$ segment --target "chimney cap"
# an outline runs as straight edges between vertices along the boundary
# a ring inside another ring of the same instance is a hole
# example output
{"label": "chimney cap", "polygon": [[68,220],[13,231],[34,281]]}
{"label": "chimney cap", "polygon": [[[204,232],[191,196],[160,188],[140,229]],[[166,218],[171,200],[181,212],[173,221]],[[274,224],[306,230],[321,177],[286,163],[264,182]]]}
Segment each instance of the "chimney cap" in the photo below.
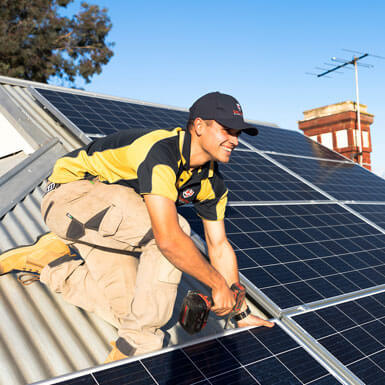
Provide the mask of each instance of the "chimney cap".
{"label": "chimney cap", "polygon": [[[303,112],[304,116],[303,122],[304,121],[322,117],[333,115],[344,112],[351,111],[356,111],[356,102],[350,101],[342,102],[321,107],[307,110]],[[367,114],[367,105],[361,104],[360,102],[360,112]]]}

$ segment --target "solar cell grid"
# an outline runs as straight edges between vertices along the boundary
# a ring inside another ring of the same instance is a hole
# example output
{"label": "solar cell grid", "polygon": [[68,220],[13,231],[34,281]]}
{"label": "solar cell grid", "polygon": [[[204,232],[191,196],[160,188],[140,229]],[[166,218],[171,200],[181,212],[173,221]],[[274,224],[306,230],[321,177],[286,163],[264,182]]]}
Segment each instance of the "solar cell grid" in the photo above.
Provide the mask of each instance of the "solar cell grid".
{"label": "solar cell grid", "polygon": [[109,134],[124,129],[134,128],[153,129],[170,129],[180,126],[184,127],[187,121],[188,115],[188,111],[180,111],[157,107],[108,99],[42,89],[38,89],[39,93],[43,96],[86,134]]}
{"label": "solar cell grid", "polygon": [[300,133],[292,130],[270,127],[257,126],[259,131],[258,136],[246,138],[248,142],[258,149],[264,151],[273,151],[278,153],[300,155],[326,159],[345,160],[347,159],[312,140]]}
{"label": "solar cell grid", "polygon": [[377,225],[385,229],[385,204],[350,204],[352,205],[347,205]]}
{"label": "solar cell grid", "polygon": [[324,196],[275,165],[258,154],[253,152],[243,151],[233,151],[229,164],[220,164],[219,168],[229,192],[228,201],[276,201],[299,200],[326,200]]}
{"label": "solar cell grid", "polygon": [[[385,235],[370,226],[337,204],[309,204],[305,205],[235,206],[227,208],[225,223],[227,234],[236,252],[241,273],[272,300],[282,309],[364,289],[385,283]],[[191,213],[192,208],[181,208],[181,214],[188,216],[193,229],[203,237],[202,226],[199,219]]]}
{"label": "solar cell grid", "polygon": [[367,385],[383,384],[385,376],[385,292],[367,297],[336,305],[293,317],[296,322],[300,325],[349,369]]}
{"label": "solar cell grid", "polygon": [[277,155],[272,155],[273,158],[299,175],[339,200],[374,201],[385,201],[385,180],[379,177],[360,166],[353,163],[345,163],[302,158]]}
{"label": "solar cell grid", "polygon": [[214,385],[249,384],[271,385],[284,384],[317,384],[332,385],[340,383],[333,377],[283,330],[278,324],[273,329],[259,328],[243,331],[237,333],[203,342],[112,368],[94,372],[79,378],[59,383],[69,385],[87,384],[112,385],[144,385],[157,384],[161,385],[208,384]]}

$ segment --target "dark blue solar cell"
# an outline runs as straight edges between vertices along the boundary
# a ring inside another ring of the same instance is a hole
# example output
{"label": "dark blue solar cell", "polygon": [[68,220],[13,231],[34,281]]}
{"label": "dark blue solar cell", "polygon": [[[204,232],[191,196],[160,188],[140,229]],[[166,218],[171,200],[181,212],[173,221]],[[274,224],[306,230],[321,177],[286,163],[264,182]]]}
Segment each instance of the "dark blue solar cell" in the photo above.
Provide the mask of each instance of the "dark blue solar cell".
{"label": "dark blue solar cell", "polygon": [[239,368],[230,372],[220,375],[210,379],[210,384],[215,385],[255,385],[257,384],[254,378],[243,368]]}
{"label": "dark blue solar cell", "polygon": [[246,365],[259,360],[269,357],[271,354],[269,350],[260,342],[248,331],[246,331],[221,338],[221,342],[235,357],[242,365]]}
{"label": "dark blue solar cell", "polygon": [[291,351],[283,353],[278,356],[279,360],[292,372],[295,373],[296,377],[303,383],[307,383],[328,374],[328,372],[319,364],[314,362],[314,359],[306,352],[302,348],[298,348]]}
{"label": "dark blue solar cell", "polygon": [[155,384],[151,377],[141,363],[137,361],[131,363],[116,367],[92,373],[93,374],[99,385],[151,385]]}
{"label": "dark blue solar cell", "polygon": [[286,247],[278,246],[274,247],[270,247],[266,249],[270,254],[271,254],[281,263],[291,262],[298,261],[298,259],[296,255],[288,250]]}
{"label": "dark blue solar cell", "polygon": [[187,385],[204,379],[203,375],[198,370],[181,350],[177,350],[169,353],[155,356],[142,360],[143,365],[149,370],[159,385],[180,385],[185,384]]}
{"label": "dark blue solar cell", "polygon": [[295,321],[299,323],[307,332],[315,338],[318,339],[329,335],[335,333],[335,329],[316,313],[305,313],[295,317]]}
{"label": "dark blue solar cell", "polygon": [[[359,302],[350,301],[336,306],[337,308],[345,314],[356,323],[359,324],[366,322],[368,322],[374,319],[374,316],[370,314],[370,310],[369,312],[365,310],[365,306],[361,306],[357,303]],[[359,303],[364,305],[364,301],[361,299]]]}
{"label": "dark blue solar cell", "polygon": [[349,272],[345,274],[345,277],[356,284],[358,286],[363,289],[363,288],[367,288],[371,286],[375,286],[375,283],[367,278],[366,278],[364,274],[362,274],[358,271],[352,271],[354,272]]}
{"label": "dark blue solar cell", "polygon": [[357,326],[355,324],[349,317],[336,307],[328,307],[323,309],[322,309],[317,312],[319,316],[323,318],[324,320],[329,322],[332,320],[331,326],[337,331],[341,331],[351,327]]}
{"label": "dark blue solar cell", "polygon": [[287,283],[294,282],[299,280],[299,277],[292,272],[286,267],[283,265],[277,265],[273,266],[266,266],[265,269],[268,273],[274,277],[275,279],[281,283]]}
{"label": "dark blue solar cell", "polygon": [[210,377],[221,373],[223,369],[230,370],[239,367],[239,363],[234,358],[218,341],[213,340],[184,348],[183,350],[206,377]]}
{"label": "dark blue solar cell", "polygon": [[378,342],[375,338],[371,336],[365,331],[360,327],[356,327],[342,332],[342,336],[355,346],[355,347],[366,355],[374,353],[380,350],[385,348],[382,344]]}
{"label": "dark blue solar cell", "polygon": [[289,372],[287,368],[280,362],[275,358],[269,358],[267,359],[248,366],[248,371],[258,380],[260,384],[269,385],[285,384],[296,385],[300,385],[301,383],[293,374]]}
{"label": "dark blue solar cell", "polygon": [[319,274],[309,266],[305,263],[301,262],[292,262],[294,263],[287,264],[287,267],[297,275],[300,279],[305,280],[317,277],[319,277]]}
{"label": "dark blue solar cell", "polygon": [[268,297],[280,307],[283,308],[287,308],[298,305],[300,303],[301,303],[300,299],[297,297],[292,293],[285,287],[281,286],[273,286],[275,287],[266,288],[262,290],[267,296]]}
{"label": "dark blue solar cell", "polygon": [[384,323],[380,320],[376,320],[365,324],[365,330],[379,341],[384,344],[385,344],[385,327]]}
{"label": "dark blue solar cell", "polygon": [[93,378],[92,379],[91,375],[87,375],[73,379],[59,382],[55,382],[56,384],[61,385],[97,385],[97,384]]}
{"label": "dark blue solar cell", "polygon": [[247,252],[247,256],[254,261],[257,265],[262,266],[274,264],[279,263],[280,259],[275,258],[271,252],[273,248],[265,249],[261,248],[257,248],[255,249],[248,249]]}
{"label": "dark blue solar cell", "polygon": [[327,276],[326,279],[335,286],[340,289],[343,293],[347,293],[355,291],[357,291],[361,288],[340,274],[335,275]]}
{"label": "dark blue solar cell", "polygon": [[311,383],[311,385],[340,385],[340,382],[330,375],[328,375],[324,377],[316,380]]}
{"label": "dark blue solar cell", "polygon": [[362,353],[350,343],[340,335],[336,334],[326,337],[322,338],[318,341],[328,350],[339,360],[345,365],[347,365],[355,361],[364,357],[364,354]]}
{"label": "dark blue solar cell", "polygon": [[367,385],[383,385],[384,381],[384,373],[375,363],[368,359],[363,359],[349,366],[349,369]]}
{"label": "dark blue solar cell", "polygon": [[269,349],[272,353],[277,354],[284,352],[293,348],[297,347],[298,345],[291,337],[280,328],[275,326],[276,327],[270,328],[262,327],[254,328],[250,330],[253,335],[265,346]]}
{"label": "dark blue solar cell", "polygon": [[319,300],[323,298],[321,294],[319,293],[314,289],[310,287],[307,283],[303,282],[298,282],[294,283],[290,283],[285,286],[297,297],[301,300],[301,303],[307,303]]}
{"label": "dark blue solar cell", "polygon": [[317,278],[313,279],[307,280],[308,285],[309,285],[313,288],[322,296],[326,298],[329,298],[343,294],[343,292],[339,289],[329,282],[328,282],[326,278]]}
{"label": "dark blue solar cell", "polygon": [[236,252],[237,260],[239,269],[243,269],[253,267],[255,266],[255,262],[247,255],[242,251],[238,250]]}
{"label": "dark blue solar cell", "polygon": [[325,263],[326,262],[331,266],[338,272],[343,273],[341,272],[351,271],[352,269],[352,267],[344,262],[341,258],[337,257],[329,257],[325,259]]}
{"label": "dark blue solar cell", "polygon": [[327,260],[317,259],[313,259],[306,261],[307,266],[308,265],[322,276],[325,276],[336,273],[336,270],[331,267],[326,261]]}
{"label": "dark blue solar cell", "polygon": [[274,286],[279,284],[279,282],[270,275],[267,271],[262,268],[250,268],[248,269],[243,269],[241,270],[243,275],[248,279],[259,287],[267,287]]}

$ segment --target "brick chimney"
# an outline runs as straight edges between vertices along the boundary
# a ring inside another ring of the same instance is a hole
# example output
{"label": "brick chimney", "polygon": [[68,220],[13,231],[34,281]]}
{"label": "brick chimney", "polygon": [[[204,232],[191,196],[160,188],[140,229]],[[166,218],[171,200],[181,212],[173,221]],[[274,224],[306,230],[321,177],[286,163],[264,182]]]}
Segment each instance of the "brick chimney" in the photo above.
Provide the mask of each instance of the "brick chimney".
{"label": "brick chimney", "polygon": [[304,133],[307,136],[329,148],[353,160],[358,163],[359,161],[360,144],[362,139],[362,162],[363,167],[371,170],[371,164],[370,155],[372,148],[370,133],[370,126],[373,122],[374,115],[368,113],[366,105],[360,104],[360,114],[362,137],[361,137],[358,129],[357,118],[356,103],[351,101],[344,102],[304,111],[304,119],[298,122],[299,127]]}

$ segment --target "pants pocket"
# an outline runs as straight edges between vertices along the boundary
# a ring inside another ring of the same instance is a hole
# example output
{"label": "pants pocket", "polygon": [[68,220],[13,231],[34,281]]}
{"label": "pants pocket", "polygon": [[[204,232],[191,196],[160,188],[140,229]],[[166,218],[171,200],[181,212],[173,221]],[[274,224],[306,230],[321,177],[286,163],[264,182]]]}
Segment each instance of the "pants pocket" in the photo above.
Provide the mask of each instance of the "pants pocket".
{"label": "pants pocket", "polygon": [[175,284],[175,285],[179,284],[181,278],[182,272],[178,269],[164,257],[163,256],[159,257],[161,258],[159,265],[158,278],[159,281],[166,283]]}
{"label": "pants pocket", "polygon": [[99,233],[104,237],[109,236],[113,236],[117,231],[121,223],[123,218],[121,210],[115,206],[113,206],[113,205],[106,209],[102,219],[101,220],[98,229]]}

